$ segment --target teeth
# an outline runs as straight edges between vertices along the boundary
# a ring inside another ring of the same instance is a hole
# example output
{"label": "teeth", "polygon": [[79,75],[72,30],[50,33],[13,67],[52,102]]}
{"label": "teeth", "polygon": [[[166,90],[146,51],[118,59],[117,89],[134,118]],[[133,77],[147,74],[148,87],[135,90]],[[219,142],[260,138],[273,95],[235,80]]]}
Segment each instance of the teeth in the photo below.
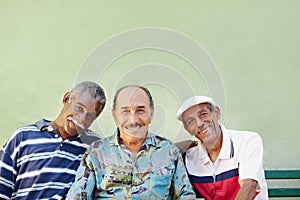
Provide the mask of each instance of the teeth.
{"label": "teeth", "polygon": [[200,134],[204,134],[208,132],[209,128],[208,126],[206,129],[202,131],[199,131],[196,133]]}
{"label": "teeth", "polygon": [[126,129],[135,130],[139,129],[141,127],[137,126],[135,127],[126,127]]}

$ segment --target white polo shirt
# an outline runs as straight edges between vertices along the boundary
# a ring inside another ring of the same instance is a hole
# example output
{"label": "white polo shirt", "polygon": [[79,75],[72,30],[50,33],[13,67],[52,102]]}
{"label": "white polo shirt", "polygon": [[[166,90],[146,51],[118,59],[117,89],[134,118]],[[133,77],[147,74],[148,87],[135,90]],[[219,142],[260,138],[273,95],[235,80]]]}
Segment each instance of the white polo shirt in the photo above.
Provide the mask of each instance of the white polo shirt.
{"label": "white polo shirt", "polygon": [[222,147],[219,155],[215,163],[212,163],[205,148],[199,140],[198,146],[192,148],[187,151],[186,154],[185,160],[190,179],[192,183],[201,195],[206,199],[225,199],[227,200],[234,199],[237,193],[240,188],[239,183],[241,180],[249,178],[256,180],[258,184],[256,200],[264,200],[268,199],[267,186],[264,175],[263,164],[263,147],[261,138],[257,133],[248,131],[226,130],[225,126],[221,126],[223,137]]}

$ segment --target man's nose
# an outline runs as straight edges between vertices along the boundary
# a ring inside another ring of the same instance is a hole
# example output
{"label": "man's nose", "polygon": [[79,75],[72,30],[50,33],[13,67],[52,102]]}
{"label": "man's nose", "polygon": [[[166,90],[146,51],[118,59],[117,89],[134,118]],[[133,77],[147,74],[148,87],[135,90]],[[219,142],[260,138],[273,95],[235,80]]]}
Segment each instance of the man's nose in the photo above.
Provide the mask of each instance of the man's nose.
{"label": "man's nose", "polygon": [[202,127],[203,125],[203,120],[202,119],[198,117],[196,120],[197,126],[198,127]]}
{"label": "man's nose", "polygon": [[83,113],[77,113],[78,118],[77,116],[77,118],[82,125],[86,120],[87,116],[86,113],[82,112]]}
{"label": "man's nose", "polygon": [[130,122],[132,123],[136,123],[138,121],[138,117],[137,117],[136,113],[132,112],[130,114]]}

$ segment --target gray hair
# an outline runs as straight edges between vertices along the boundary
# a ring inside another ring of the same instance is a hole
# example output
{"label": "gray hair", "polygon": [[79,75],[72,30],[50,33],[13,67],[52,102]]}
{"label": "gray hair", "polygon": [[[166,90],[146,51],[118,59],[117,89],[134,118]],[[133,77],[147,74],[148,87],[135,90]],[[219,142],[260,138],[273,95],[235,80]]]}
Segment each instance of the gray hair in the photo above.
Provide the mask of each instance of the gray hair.
{"label": "gray hair", "polygon": [[210,103],[207,103],[207,108],[212,112],[215,110],[216,106]]}
{"label": "gray hair", "polygon": [[78,83],[71,91],[71,98],[73,98],[77,97],[83,93],[84,92],[88,92],[92,98],[96,99],[101,105],[101,109],[100,114],[102,110],[103,110],[106,103],[106,98],[105,93],[102,87],[100,87],[97,83],[90,81],[83,81],[85,82]]}

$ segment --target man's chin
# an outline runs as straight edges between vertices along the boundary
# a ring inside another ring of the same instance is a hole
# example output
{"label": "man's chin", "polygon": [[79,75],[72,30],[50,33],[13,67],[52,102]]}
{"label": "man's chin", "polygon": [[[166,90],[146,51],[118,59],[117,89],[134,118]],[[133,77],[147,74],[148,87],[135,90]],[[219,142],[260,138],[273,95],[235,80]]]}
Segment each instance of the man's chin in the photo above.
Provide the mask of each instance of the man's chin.
{"label": "man's chin", "polygon": [[127,129],[125,130],[124,130],[123,134],[127,135],[133,138],[145,138],[147,133],[148,132],[143,129],[135,130]]}
{"label": "man's chin", "polygon": [[67,131],[69,136],[72,137],[74,137],[82,134],[84,131],[80,129],[75,129],[68,127],[68,131]]}
{"label": "man's chin", "polygon": [[85,131],[83,129],[75,125],[72,121],[67,121],[69,122],[68,125],[68,130],[71,134],[72,132],[72,135],[77,135],[82,133]]}

